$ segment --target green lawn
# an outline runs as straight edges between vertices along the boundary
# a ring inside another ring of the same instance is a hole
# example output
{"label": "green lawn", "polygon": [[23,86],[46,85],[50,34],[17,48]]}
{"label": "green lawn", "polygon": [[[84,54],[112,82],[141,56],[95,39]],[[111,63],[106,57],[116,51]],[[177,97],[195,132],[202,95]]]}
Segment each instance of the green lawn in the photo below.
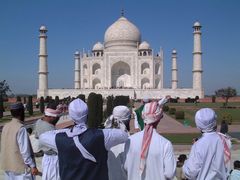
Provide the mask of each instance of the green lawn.
{"label": "green lawn", "polygon": [[[229,123],[229,121],[233,124],[240,124],[240,104],[239,102],[229,103],[228,106],[234,107],[238,107],[236,108],[222,108],[222,103],[199,103],[196,105],[193,103],[170,103],[168,104],[169,108],[176,108],[177,111],[184,111],[185,115],[185,119],[180,120],[178,119],[179,122],[182,123],[185,121],[183,120],[187,120],[188,124],[194,127],[195,127],[194,118],[196,111],[200,109],[201,108],[206,107],[213,108],[217,114],[218,118],[217,117],[218,124],[220,124],[222,120],[227,120]],[[175,118],[175,115],[170,115],[174,118]]]}
{"label": "green lawn", "polygon": [[197,138],[201,136],[201,134],[199,133],[191,133],[187,134],[160,134],[169,140],[174,144],[192,144],[194,138]]}

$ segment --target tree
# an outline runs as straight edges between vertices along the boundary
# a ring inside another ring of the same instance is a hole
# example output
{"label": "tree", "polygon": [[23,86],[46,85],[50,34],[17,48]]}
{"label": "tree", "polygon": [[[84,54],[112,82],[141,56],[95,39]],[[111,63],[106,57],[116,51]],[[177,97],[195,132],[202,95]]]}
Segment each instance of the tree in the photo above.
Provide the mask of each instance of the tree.
{"label": "tree", "polygon": [[78,98],[85,102],[86,102],[85,99],[85,95],[84,94],[80,94],[76,97]]}
{"label": "tree", "polygon": [[227,107],[228,102],[229,98],[237,96],[237,92],[236,89],[235,89],[231,87],[226,87],[228,88],[217,89],[219,90],[215,91],[216,96],[221,97],[224,99],[225,99],[224,107]]}
{"label": "tree", "polygon": [[56,105],[59,105],[60,102],[59,97],[60,96],[55,96],[55,101]]}
{"label": "tree", "polygon": [[0,118],[4,117],[3,116],[4,108],[2,95],[0,93]]}
{"label": "tree", "polygon": [[100,126],[102,125],[103,117],[103,99],[101,94],[97,94],[96,96],[97,100],[97,121],[98,129],[99,127],[103,128],[105,127],[103,126],[104,127]]}
{"label": "tree", "polygon": [[88,127],[92,128],[96,128],[98,127],[97,118],[97,107],[98,109],[97,102],[97,94],[93,93],[90,93],[87,100],[88,110],[88,119],[87,121]]}
{"label": "tree", "polygon": [[15,101],[20,102],[21,102],[21,97],[19,96],[17,96],[17,100]]}
{"label": "tree", "polygon": [[7,93],[12,91],[10,89],[10,88],[6,81],[7,80],[2,80],[4,81],[0,81],[0,96],[1,94],[3,98],[7,97]]}
{"label": "tree", "polygon": [[33,107],[32,100],[32,96],[29,96],[28,98],[28,102],[27,106],[30,117],[31,116],[33,115]]}
{"label": "tree", "polygon": [[42,96],[40,99],[40,112],[43,113],[44,113],[45,106],[44,102],[44,98]]}

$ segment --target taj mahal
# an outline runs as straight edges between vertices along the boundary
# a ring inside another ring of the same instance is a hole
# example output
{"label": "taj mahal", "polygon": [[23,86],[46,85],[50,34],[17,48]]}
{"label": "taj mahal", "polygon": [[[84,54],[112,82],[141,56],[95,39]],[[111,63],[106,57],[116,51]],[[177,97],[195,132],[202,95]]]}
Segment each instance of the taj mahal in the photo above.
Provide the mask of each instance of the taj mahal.
{"label": "taj mahal", "polygon": [[74,69],[74,89],[48,89],[48,67],[47,60],[48,56],[47,51],[47,29],[44,25],[40,27],[40,33],[39,37],[40,41],[39,56],[39,70],[38,74],[39,78],[39,84],[37,92],[38,97],[44,97],[49,96],[62,98],[70,96],[75,97],[81,94],[85,94],[87,96],[92,92],[101,94],[105,97],[112,95],[126,95],[132,98],[140,99],[146,96],[150,98],[157,99],[167,95],[183,98],[199,96],[200,98],[204,98],[204,92],[202,86],[202,66],[201,59],[202,55],[201,46],[201,26],[199,22],[195,22],[193,26],[193,67],[192,71],[193,81],[192,88],[178,88],[177,50],[173,49],[172,54],[172,65],[171,69],[172,73],[172,77],[171,88],[164,88],[163,85],[164,76],[163,72],[164,58],[162,48],[155,56],[153,50],[148,42],[142,40],[140,30],[122,14],[122,16],[106,29],[104,37],[104,42],[96,42],[93,46],[91,53],[79,53],[77,50],[74,55],[75,66]]}

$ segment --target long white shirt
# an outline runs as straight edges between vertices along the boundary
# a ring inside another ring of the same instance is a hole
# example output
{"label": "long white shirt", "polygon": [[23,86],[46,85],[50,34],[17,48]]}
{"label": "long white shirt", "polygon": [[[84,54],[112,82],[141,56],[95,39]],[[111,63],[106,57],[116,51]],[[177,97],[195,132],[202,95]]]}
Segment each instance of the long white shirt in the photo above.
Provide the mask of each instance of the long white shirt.
{"label": "long white shirt", "polygon": [[125,157],[123,153],[124,153],[124,143],[120,144],[119,144],[111,148],[109,152],[108,153],[108,170],[109,180],[126,180],[127,178],[127,176],[126,171],[125,171],[123,166],[124,166]]}
{"label": "long white shirt", "polygon": [[[19,147],[20,153],[23,159],[24,163],[25,164],[32,168],[37,166],[36,165],[35,161],[32,157],[33,155],[32,153],[30,141],[28,135],[28,134],[25,127],[21,127],[18,132],[17,135],[17,142]],[[18,180],[22,179],[27,179],[31,180],[36,178],[30,173],[32,172],[27,172],[27,169],[24,174],[20,174],[9,171],[6,171],[5,174],[5,179],[14,179]]]}
{"label": "long white shirt", "polygon": [[176,166],[176,161],[174,155],[173,148],[171,142],[162,136],[157,133],[155,129],[153,129],[152,139],[150,144],[148,154],[146,160],[146,164],[145,169],[141,177],[140,174],[140,158],[142,142],[144,131],[139,132],[129,137],[129,140],[125,144],[126,161],[125,162],[124,167],[127,172],[128,180],[155,180],[159,179],[160,180],[171,179],[175,176]]}
{"label": "long white shirt", "polygon": [[[102,129],[104,136],[104,144],[107,151],[108,151],[112,148],[111,147],[118,145],[117,144],[123,143],[127,140],[128,136],[128,134],[120,129]],[[55,140],[56,134],[62,132],[70,131],[70,129],[60,129],[62,130],[57,130],[45,132],[46,133],[41,134],[39,139],[41,143],[51,148],[57,152],[57,148]]]}
{"label": "long white shirt", "polygon": [[[52,179],[56,180],[60,180],[59,169],[59,162],[58,157],[55,153],[51,148],[45,146],[40,143],[39,144],[39,149],[43,151],[44,153],[44,155],[42,159],[42,179],[45,180]],[[38,138],[39,138],[39,136],[45,132],[52,131],[50,130],[55,130],[55,126],[41,119],[40,119],[36,122],[35,127],[35,137]],[[47,153],[53,153],[55,154],[49,155],[47,155]]]}
{"label": "long white shirt", "polygon": [[224,148],[223,143],[219,136],[216,132],[212,132],[208,133],[204,133],[200,139],[196,142],[194,144],[192,147],[189,157],[185,162],[183,167],[183,171],[186,177],[186,178],[190,179],[205,180],[222,180],[226,179],[227,175],[226,174],[226,168],[224,162]]}

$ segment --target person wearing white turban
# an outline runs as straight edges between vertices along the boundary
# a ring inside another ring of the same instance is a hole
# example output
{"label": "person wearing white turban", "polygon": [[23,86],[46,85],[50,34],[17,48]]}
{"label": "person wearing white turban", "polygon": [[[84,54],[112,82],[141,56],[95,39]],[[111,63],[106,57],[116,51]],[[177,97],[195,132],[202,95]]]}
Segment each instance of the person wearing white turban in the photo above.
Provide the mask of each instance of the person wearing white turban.
{"label": "person wearing white turban", "polygon": [[230,150],[226,142],[226,139],[220,134],[216,132],[217,126],[217,115],[212,109],[208,108],[202,108],[196,112],[195,117],[195,122],[198,129],[202,132],[202,136],[193,144],[189,157],[185,162],[183,166],[183,171],[187,179],[193,179],[201,180],[205,179],[218,180],[223,180],[227,179],[227,169],[225,163],[230,160]]}
{"label": "person wearing white turban", "polygon": [[59,159],[60,175],[60,179],[74,179],[83,180],[87,179],[91,180],[97,179],[102,180],[100,179],[108,180],[107,159],[107,151],[112,147],[118,144],[122,143],[126,141],[128,136],[127,133],[120,129],[102,129],[104,130],[89,128],[86,125],[88,113],[88,108],[85,102],[79,99],[76,99],[70,103],[69,108],[69,115],[75,123],[74,127],[70,129],[57,130],[44,133],[40,137],[40,141],[44,144],[57,150]]}
{"label": "person wearing white turban", "polygon": [[56,151],[49,147],[45,146],[38,142],[39,140],[40,135],[48,131],[55,130],[55,126],[59,119],[62,114],[62,110],[57,108],[55,104],[56,103],[50,103],[44,112],[44,117],[40,119],[36,122],[34,131],[35,133],[35,138],[38,143],[38,150],[42,150],[44,154],[42,160],[42,179],[45,180],[49,179],[60,180],[59,171],[59,162],[58,158],[57,153]]}
{"label": "person wearing white turban", "polygon": [[131,136],[129,138],[125,145],[126,161],[125,159],[124,167],[127,172],[127,176],[129,180],[152,180],[159,179],[163,180],[167,179],[171,179],[174,177],[176,169],[176,161],[174,156],[173,149],[171,142],[159,134],[156,130],[158,124],[163,116],[162,106],[168,101],[168,97],[164,98],[158,102],[152,102],[145,104],[142,114],[142,118],[144,119],[145,126],[143,131],[138,132]]}
{"label": "person wearing white turban", "polygon": [[[122,164],[124,163],[123,160],[122,154],[124,151],[124,143],[121,143],[111,148],[109,152],[108,153],[108,170],[109,180],[123,180],[127,179],[127,176],[125,171],[123,168]],[[131,117],[131,113],[128,107],[120,105],[121,106],[118,106],[114,107],[112,114],[112,115],[109,116],[105,122],[105,128],[117,128],[121,129],[129,134],[130,128],[129,130],[129,125]]]}

